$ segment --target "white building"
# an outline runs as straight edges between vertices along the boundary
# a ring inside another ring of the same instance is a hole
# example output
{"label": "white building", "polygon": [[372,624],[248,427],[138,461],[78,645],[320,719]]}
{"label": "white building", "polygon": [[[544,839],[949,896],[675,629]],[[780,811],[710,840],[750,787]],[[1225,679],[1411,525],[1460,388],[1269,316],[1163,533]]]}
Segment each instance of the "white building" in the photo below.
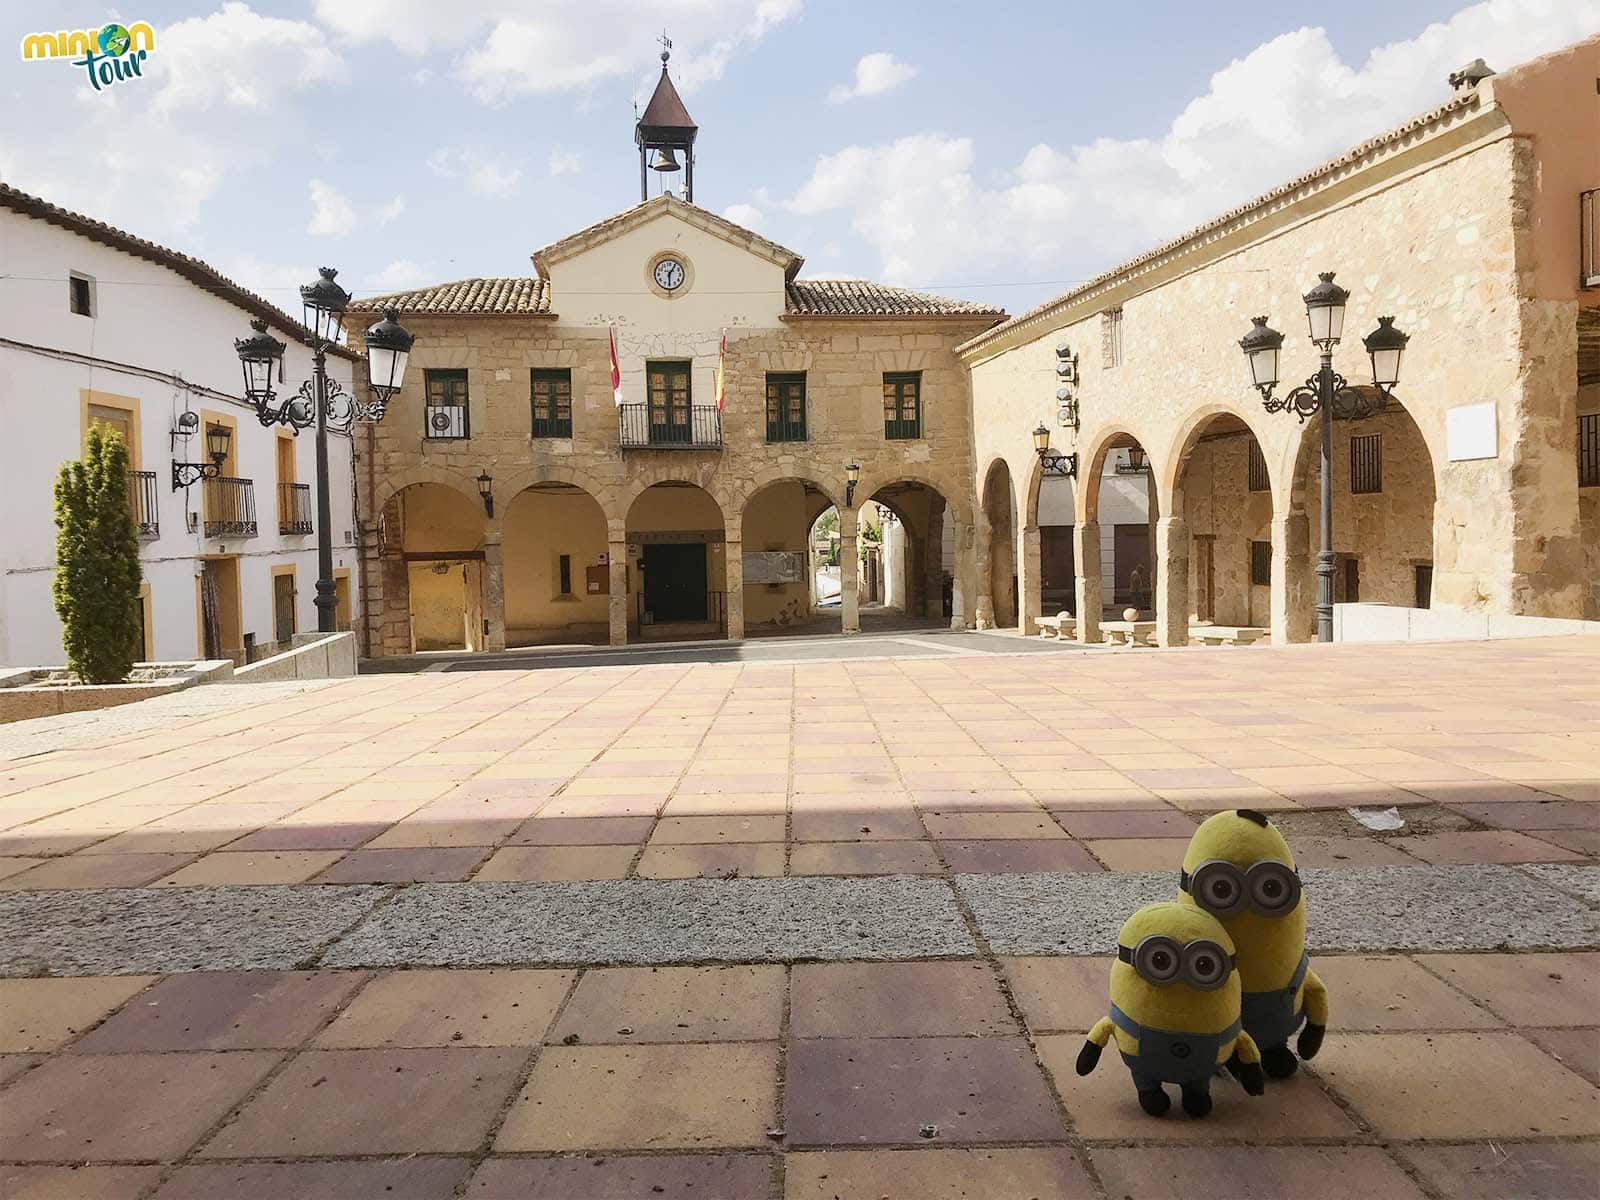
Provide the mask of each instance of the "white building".
{"label": "white building", "polygon": [[[315,434],[262,427],[245,399],[233,339],[249,335],[251,318],[261,318],[286,343],[284,388],[293,389],[312,372],[302,324],[199,261],[0,184],[0,429],[0,501],[6,517],[0,559],[0,665],[52,665],[64,662],[60,625],[50,597],[54,563],[53,483],[62,462],[78,457],[91,422],[116,426],[129,443],[144,579],[145,659],[182,660],[203,656],[259,657],[297,632],[316,630]],[[340,629],[348,627],[357,585],[351,439],[335,433],[329,443],[332,531]],[[224,429],[229,438],[219,478],[175,489],[173,464],[208,462],[208,436]],[[328,354],[329,375],[349,391],[352,357],[340,347]]]}

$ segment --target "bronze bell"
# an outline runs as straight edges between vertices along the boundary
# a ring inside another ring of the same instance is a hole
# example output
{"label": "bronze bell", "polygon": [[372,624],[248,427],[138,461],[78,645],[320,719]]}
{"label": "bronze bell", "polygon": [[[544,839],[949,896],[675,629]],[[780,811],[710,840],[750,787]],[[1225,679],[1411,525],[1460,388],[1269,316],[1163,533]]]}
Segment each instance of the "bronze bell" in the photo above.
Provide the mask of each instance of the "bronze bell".
{"label": "bronze bell", "polygon": [[681,166],[670,147],[658,149],[651,165],[656,172],[669,173],[681,170]]}

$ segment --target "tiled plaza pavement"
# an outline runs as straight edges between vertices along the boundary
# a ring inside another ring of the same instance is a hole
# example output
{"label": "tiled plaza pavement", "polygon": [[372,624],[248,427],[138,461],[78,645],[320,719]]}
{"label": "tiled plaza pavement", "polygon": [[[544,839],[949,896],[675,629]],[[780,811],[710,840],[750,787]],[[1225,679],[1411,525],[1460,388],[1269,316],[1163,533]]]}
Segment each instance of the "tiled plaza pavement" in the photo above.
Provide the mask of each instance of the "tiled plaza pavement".
{"label": "tiled plaza pavement", "polygon": [[1112,1055],[1086,1080],[1071,1069],[1086,1027],[1104,1011],[1105,958],[1004,958],[913,962],[637,968],[190,973],[163,977],[0,980],[0,1194],[14,1200],[61,1196],[105,1200],[246,1200],[643,1198],[977,1200],[1206,1196],[1386,1200],[1424,1196],[1579,1200],[1600,1182],[1600,954],[1335,956],[1317,961],[1331,991],[1337,1025],[1314,1066],[1253,1100],[1222,1076],[1210,1119],[1148,1118],[1137,1107],[1128,1073]]}
{"label": "tiled plaza pavement", "polygon": [[[1009,1200],[1013,1197],[1502,1197],[1593,1200],[1600,1187],[1600,644],[1558,639],[1522,643],[1035,655],[379,676],[190,707],[166,726],[133,712],[85,736],[30,734],[32,753],[0,764],[0,1020],[0,1196],[25,1198],[684,1197]],[[1105,1010],[1106,947],[1122,913],[1166,888],[1196,818],[1241,803],[1275,811],[1301,856],[1334,1022],[1316,1067],[1255,1101],[1221,1078],[1211,1119],[1145,1118],[1114,1055],[1085,1081],[1070,1069],[1086,1027]],[[1401,809],[1406,828],[1376,837],[1343,813],[1346,806]]]}

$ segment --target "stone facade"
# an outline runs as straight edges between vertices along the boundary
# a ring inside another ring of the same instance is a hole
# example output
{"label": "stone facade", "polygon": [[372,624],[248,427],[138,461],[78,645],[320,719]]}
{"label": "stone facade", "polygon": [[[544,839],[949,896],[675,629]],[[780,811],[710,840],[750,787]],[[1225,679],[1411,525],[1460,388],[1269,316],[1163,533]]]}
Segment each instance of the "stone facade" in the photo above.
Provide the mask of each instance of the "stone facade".
{"label": "stone facade", "polygon": [[[463,645],[491,649],[506,645],[509,608],[513,641],[607,634],[614,644],[638,633],[640,546],[691,535],[707,544],[712,594],[721,594],[727,635],[741,637],[746,623],[790,623],[810,604],[808,583],[743,584],[744,554],[803,550],[812,520],[845,498],[847,464],[861,467],[855,507],[876,495],[901,516],[911,541],[912,611],[937,616],[943,537],[957,542],[953,622],[965,624],[972,585],[973,468],[968,374],[953,349],[997,319],[993,314],[829,318],[783,314],[784,272],[758,256],[747,295],[714,271],[745,269],[736,254],[753,257],[679,201],[658,208],[652,219],[582,247],[606,260],[601,271],[577,258],[550,261],[553,314],[403,314],[416,339],[404,390],[357,445],[367,578],[367,654],[407,653],[422,646],[413,626],[421,593],[415,568],[428,554],[461,567],[465,596],[481,595],[481,623],[468,614]],[[712,406],[721,339],[726,333],[726,399],[718,448],[624,448],[611,386],[608,330],[614,328],[626,402],[643,402],[647,360],[689,361],[695,405]],[[425,373],[438,369],[466,371],[470,437],[448,441],[424,436]],[[572,437],[531,438],[530,369],[563,368],[571,372]],[[806,440],[767,441],[766,382],[768,373],[805,373]],[[883,376],[896,371],[921,373],[922,436],[898,441],[884,436]],[[663,245],[695,266],[695,290],[684,297],[657,296],[640,264]],[[856,517],[841,512],[844,569],[852,575],[856,562]],[[556,595],[550,574],[563,554],[578,579],[572,595]],[[479,496],[479,474],[490,475],[495,515],[486,516]],[[582,323],[569,323],[563,311],[563,286],[571,287]],[[857,625],[854,589],[846,582],[844,628]],[[590,569],[602,567],[609,594],[589,591]],[[452,598],[461,595],[453,564],[442,576]]]}
{"label": "stone facade", "polygon": [[[1265,313],[1285,335],[1279,395],[1316,371],[1300,298],[1323,270],[1334,270],[1352,294],[1334,368],[1354,384],[1372,377],[1359,339],[1387,314],[1411,336],[1399,387],[1386,413],[1366,421],[1336,423],[1334,441],[1335,551],[1355,559],[1360,598],[1409,606],[1430,575],[1433,605],[1547,616],[1593,615],[1594,522],[1581,521],[1575,465],[1577,309],[1600,301],[1595,293],[1540,295],[1533,265],[1549,249],[1539,238],[1543,157],[1597,155],[1594,146],[1542,135],[1495,101],[1496,78],[1397,131],[962,347],[972,373],[977,491],[1000,461],[1019,482],[1015,545],[1022,626],[1036,613],[1038,464],[1031,433],[1042,420],[1052,431],[1054,450],[1078,453],[1079,480],[1098,480],[1108,450],[1137,443],[1151,458],[1157,519],[1157,625],[1161,640],[1180,645],[1200,607],[1194,559],[1209,552],[1217,597],[1240,623],[1269,625],[1278,641],[1311,637],[1318,478],[1318,423],[1265,412],[1237,345],[1252,316]],[[1098,487],[1078,486],[1074,514],[1080,598],[1099,590]],[[1377,433],[1383,445],[1383,492],[1351,495],[1349,438]],[[1080,429],[1056,423],[1057,346],[1078,357]],[[1244,497],[1244,439],[1207,441],[1223,428],[1256,439],[1271,478],[1266,494]],[[1269,600],[1239,583],[1249,540],[1273,543]],[[1451,442],[1452,413],[1480,424],[1492,412],[1494,433],[1488,457]],[[1593,86],[1578,56],[1527,67],[1568,72],[1570,86]],[[1106,313],[1121,310],[1120,361],[1112,366]],[[985,569],[996,553],[988,520],[978,530],[979,562]],[[1098,641],[1099,605],[1079,625],[1079,637]],[[1196,537],[1216,537],[1216,546],[1197,550]],[[1522,71],[1504,76],[1513,91]]]}

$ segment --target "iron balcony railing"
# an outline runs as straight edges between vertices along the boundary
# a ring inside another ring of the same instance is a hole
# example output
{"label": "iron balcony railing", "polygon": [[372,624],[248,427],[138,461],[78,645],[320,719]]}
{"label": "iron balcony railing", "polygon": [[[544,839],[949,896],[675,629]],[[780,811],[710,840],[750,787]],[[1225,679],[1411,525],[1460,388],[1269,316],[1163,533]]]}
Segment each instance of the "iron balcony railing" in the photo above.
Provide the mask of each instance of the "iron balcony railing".
{"label": "iron balcony railing", "polygon": [[1600,189],[1591,189],[1580,193],[1580,286],[1585,289],[1600,288]]}
{"label": "iron balcony railing", "polygon": [[138,536],[143,539],[154,539],[159,537],[157,471],[130,471],[130,495],[133,518],[138,526]]}
{"label": "iron balcony railing", "polygon": [[619,407],[619,423],[621,446],[625,448],[720,449],[722,445],[721,413],[712,405],[667,408],[653,407],[647,404],[626,404]]}
{"label": "iron balcony railing", "polygon": [[278,507],[279,531],[281,535],[302,535],[313,533],[310,486],[306,484],[284,482],[278,484]]}
{"label": "iron balcony railing", "polygon": [[206,537],[254,536],[258,533],[252,480],[229,477],[205,479],[204,502],[204,533]]}

